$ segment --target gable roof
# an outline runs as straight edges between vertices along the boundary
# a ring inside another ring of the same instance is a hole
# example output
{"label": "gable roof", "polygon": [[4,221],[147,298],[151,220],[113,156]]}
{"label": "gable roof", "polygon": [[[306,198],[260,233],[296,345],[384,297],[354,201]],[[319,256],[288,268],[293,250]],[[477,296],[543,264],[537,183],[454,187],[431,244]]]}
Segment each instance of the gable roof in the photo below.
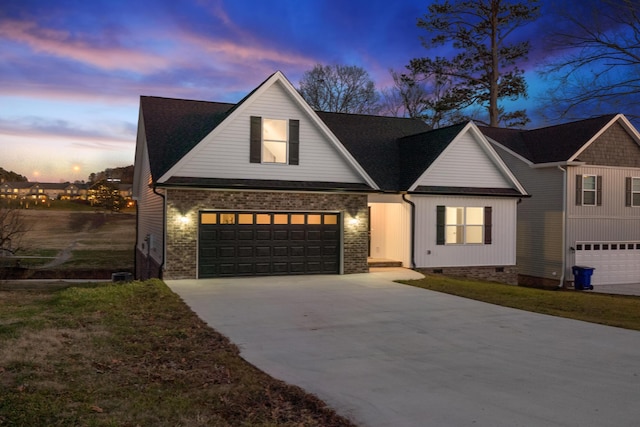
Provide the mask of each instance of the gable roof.
{"label": "gable roof", "polygon": [[177,161],[181,159],[196,145],[218,125],[223,121],[235,104],[142,96],[140,100],[142,115],[147,141],[152,141],[147,146],[151,171],[154,181],[166,173]]}
{"label": "gable roof", "polygon": [[[156,184],[187,186],[192,185],[205,187],[294,189],[299,188],[327,189],[378,190],[394,192],[407,191],[466,127],[471,126],[482,140],[487,141],[470,122],[431,131],[423,121],[405,118],[313,111],[282,73],[276,72],[237,104],[141,96],[141,119],[146,141],[152,180]],[[238,114],[276,82],[280,82],[292,98],[326,136],[328,142],[332,144],[363,178],[367,184],[349,185],[331,182],[322,183],[278,182],[271,180],[192,178],[173,175],[187,159],[197,155],[201,143],[214,137]],[[515,193],[526,194],[507,169],[508,181],[513,182]],[[503,166],[498,160],[495,165],[504,173]],[[448,188],[448,193],[456,192],[456,188]]]}
{"label": "gable roof", "polygon": [[621,115],[610,114],[594,118],[531,130],[524,130],[484,127],[478,127],[485,135],[534,164],[550,163],[571,161],[580,150],[605,128]]}

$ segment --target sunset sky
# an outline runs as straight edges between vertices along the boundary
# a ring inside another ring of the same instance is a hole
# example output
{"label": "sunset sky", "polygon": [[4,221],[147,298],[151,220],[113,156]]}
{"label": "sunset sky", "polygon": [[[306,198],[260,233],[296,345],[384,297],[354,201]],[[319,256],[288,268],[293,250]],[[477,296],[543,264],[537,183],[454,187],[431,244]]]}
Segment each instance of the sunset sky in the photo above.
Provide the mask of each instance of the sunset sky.
{"label": "sunset sky", "polygon": [[[50,182],[85,180],[89,174],[107,168],[133,164],[139,96],[146,95],[230,102],[238,101],[276,70],[281,70],[297,88],[302,73],[319,63],[357,65],[368,71],[379,89],[390,85],[389,68],[401,70],[410,59],[427,55],[418,38],[423,34],[416,26],[416,19],[424,14],[429,2],[424,0],[228,0],[136,0],[132,1],[110,0],[6,0],[0,3],[0,167],[25,175],[31,181]],[[531,96],[526,103],[535,124],[543,125],[532,110],[546,87],[535,69],[549,53],[541,40],[553,18],[543,4],[543,18],[522,30],[523,36],[534,38],[535,47],[525,65]]]}

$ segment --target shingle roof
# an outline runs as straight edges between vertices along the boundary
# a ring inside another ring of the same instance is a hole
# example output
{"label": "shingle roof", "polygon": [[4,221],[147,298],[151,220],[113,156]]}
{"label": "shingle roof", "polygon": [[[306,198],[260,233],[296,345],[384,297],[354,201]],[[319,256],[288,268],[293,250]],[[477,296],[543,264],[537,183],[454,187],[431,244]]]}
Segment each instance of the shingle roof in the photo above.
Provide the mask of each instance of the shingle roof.
{"label": "shingle roof", "polygon": [[142,116],[147,139],[150,165],[153,178],[157,180],[194,147],[219,124],[223,121],[227,113],[236,104],[141,96],[141,102]]}
{"label": "shingle roof", "polygon": [[543,163],[561,162],[569,160],[576,152],[614,118],[616,114],[611,114],[569,123],[531,130],[520,130],[484,127],[479,127],[484,134],[518,154],[536,164]]}
{"label": "shingle roof", "polygon": [[[398,139],[427,131],[428,127],[425,123],[419,120],[402,118],[339,113],[317,112],[317,114],[343,144],[351,154],[383,190],[397,190],[400,184],[399,173],[402,163]],[[424,170],[427,165],[422,165]]]}

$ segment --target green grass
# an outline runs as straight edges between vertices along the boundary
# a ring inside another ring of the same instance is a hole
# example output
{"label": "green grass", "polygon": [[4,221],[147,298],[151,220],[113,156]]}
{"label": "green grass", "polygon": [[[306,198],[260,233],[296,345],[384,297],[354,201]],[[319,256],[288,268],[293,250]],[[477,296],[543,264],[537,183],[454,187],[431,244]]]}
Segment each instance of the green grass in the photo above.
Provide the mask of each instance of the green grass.
{"label": "green grass", "polygon": [[409,285],[503,306],[539,313],[580,320],[612,326],[636,330],[640,330],[640,297],[634,296],[613,295],[565,290],[546,290],[465,279],[452,278],[441,276],[427,276],[425,279],[401,282]]}
{"label": "green grass", "polygon": [[80,268],[110,269],[117,270],[129,269],[133,268],[134,253],[132,248],[131,250],[76,250],[72,251],[72,258],[68,261],[60,266],[59,268],[69,269]]}
{"label": "green grass", "polygon": [[241,359],[237,347],[204,323],[160,280],[120,284],[101,284],[55,291],[0,291],[0,425],[5,426],[215,426],[352,426],[350,422],[338,416],[321,401],[300,389],[273,379]]}

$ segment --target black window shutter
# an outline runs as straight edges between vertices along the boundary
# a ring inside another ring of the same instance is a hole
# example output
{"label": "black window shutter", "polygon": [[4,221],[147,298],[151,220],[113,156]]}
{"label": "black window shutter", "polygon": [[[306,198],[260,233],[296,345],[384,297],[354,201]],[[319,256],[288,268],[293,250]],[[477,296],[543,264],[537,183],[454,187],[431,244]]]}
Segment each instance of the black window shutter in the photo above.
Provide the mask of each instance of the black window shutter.
{"label": "black window shutter", "polygon": [[597,176],[596,185],[596,202],[598,206],[602,206],[602,176]]}
{"label": "black window shutter", "polygon": [[492,244],[492,207],[488,206],[484,208],[484,244]]}
{"label": "black window shutter", "polygon": [[437,205],[437,230],[436,245],[445,245],[445,206]]}
{"label": "black window shutter", "polygon": [[299,120],[289,120],[289,165],[299,165]]}
{"label": "black window shutter", "polygon": [[262,132],[261,123],[262,125],[261,117],[255,116],[250,116],[250,163],[261,163],[261,153]]}
{"label": "black window shutter", "polygon": [[628,207],[632,206],[632,178],[630,177],[626,177],[625,194],[625,205]]}
{"label": "black window shutter", "polygon": [[581,205],[582,203],[582,191],[583,175],[576,175],[576,205]]}

